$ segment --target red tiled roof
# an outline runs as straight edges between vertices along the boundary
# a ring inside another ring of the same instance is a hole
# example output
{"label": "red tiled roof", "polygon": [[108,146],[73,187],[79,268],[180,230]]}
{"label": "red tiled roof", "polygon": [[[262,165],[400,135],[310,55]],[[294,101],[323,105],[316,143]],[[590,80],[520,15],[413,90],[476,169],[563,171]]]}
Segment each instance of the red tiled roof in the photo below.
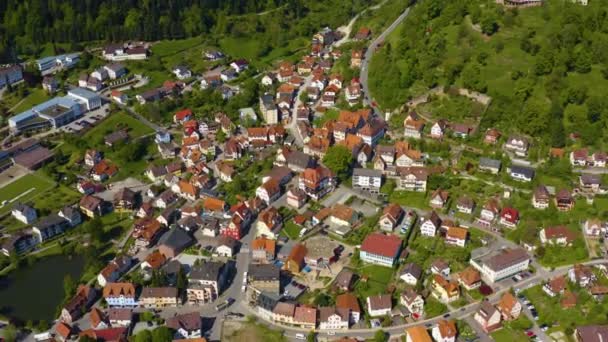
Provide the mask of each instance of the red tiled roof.
{"label": "red tiled roof", "polygon": [[396,256],[397,252],[401,247],[402,240],[396,236],[392,235],[386,235],[378,233],[374,233],[367,236],[363,242],[361,246],[361,250],[371,254],[379,255],[387,257],[392,257]]}
{"label": "red tiled roof", "polygon": [[175,118],[178,120],[182,120],[188,116],[191,116],[192,114],[192,110],[190,109],[185,109],[180,111],[179,111],[175,113]]}

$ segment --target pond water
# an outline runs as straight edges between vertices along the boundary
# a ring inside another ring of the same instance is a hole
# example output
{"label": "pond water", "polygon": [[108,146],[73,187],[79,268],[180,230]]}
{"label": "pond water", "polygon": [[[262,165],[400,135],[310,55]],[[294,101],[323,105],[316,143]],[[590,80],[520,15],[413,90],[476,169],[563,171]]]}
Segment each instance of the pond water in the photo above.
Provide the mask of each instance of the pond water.
{"label": "pond water", "polygon": [[80,278],[85,263],[83,258],[79,256],[61,256],[50,256],[37,261],[31,265],[24,265],[19,269],[10,273],[7,277],[0,278],[0,311],[3,315],[24,321],[51,320],[55,319],[57,306],[61,303],[64,297],[64,288],[63,283],[64,277],[69,273],[76,282]]}

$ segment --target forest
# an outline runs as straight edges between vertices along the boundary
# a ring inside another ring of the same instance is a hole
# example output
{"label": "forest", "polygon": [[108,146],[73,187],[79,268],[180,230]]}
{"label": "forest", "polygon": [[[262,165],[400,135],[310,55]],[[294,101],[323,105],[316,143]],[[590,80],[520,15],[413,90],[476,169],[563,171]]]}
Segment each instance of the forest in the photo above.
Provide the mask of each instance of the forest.
{"label": "forest", "polygon": [[326,25],[336,27],[371,2],[364,0],[343,1],[337,0],[267,0],[259,1],[237,0],[2,0],[0,4],[0,62],[16,62],[19,56],[38,56],[45,44],[68,44],[68,50],[75,51],[87,46],[86,42],[114,42],[128,40],[138,40],[155,41],[165,39],[178,39],[204,35],[217,38],[223,35],[234,37],[258,36],[263,35],[270,48],[280,46],[295,37],[307,36]]}
{"label": "forest", "polygon": [[492,103],[480,120],[481,129],[496,126],[508,132],[516,131],[538,138],[547,146],[562,147],[569,142],[567,136],[578,136],[584,145],[602,145],[602,138],[608,134],[608,100],[603,92],[608,86],[608,2],[604,0],[591,1],[588,6],[582,6],[571,1],[548,0],[539,8],[506,9],[493,1],[471,0],[430,0],[417,3],[410,15],[375,55],[370,68],[370,88],[379,105],[388,110],[398,109],[409,99],[419,95],[436,86],[466,88],[486,93],[492,97]]}

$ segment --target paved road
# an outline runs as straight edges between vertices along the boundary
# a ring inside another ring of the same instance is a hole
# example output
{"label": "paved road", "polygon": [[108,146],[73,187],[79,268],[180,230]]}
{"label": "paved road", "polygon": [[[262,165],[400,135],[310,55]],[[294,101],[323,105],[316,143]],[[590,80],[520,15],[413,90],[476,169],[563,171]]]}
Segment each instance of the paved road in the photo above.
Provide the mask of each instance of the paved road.
{"label": "paved road", "polygon": [[371,42],[367,49],[361,66],[360,79],[363,90],[364,96],[363,100],[363,104],[371,106],[377,114],[381,114],[376,107],[372,106],[373,100],[370,93],[368,83],[369,64],[371,60],[373,55],[377,49],[379,45],[383,42],[388,35],[394,31],[399,24],[408,16],[410,12],[410,8],[407,8],[390,26],[375,39]]}
{"label": "paved road", "polygon": [[[451,319],[464,319],[472,315],[479,307],[480,303],[476,302],[450,311],[444,315],[410,323],[384,328],[382,329],[392,337],[402,336],[406,328],[419,325],[424,325],[429,328],[437,324],[439,320],[446,316]],[[567,273],[571,266],[562,266],[550,272],[538,272],[530,277],[521,281],[512,287],[515,289],[523,290],[536,285],[560,275]],[[351,336],[355,336],[368,339],[373,337],[377,329],[366,328],[364,329],[352,329],[341,331],[336,331],[330,336],[327,331],[316,330],[319,337],[337,338]],[[258,316],[258,321],[275,329],[282,329],[287,337],[293,337],[298,333],[308,334],[308,330],[289,326],[273,322],[268,321]],[[505,287],[486,298],[492,303],[497,303],[503,294],[511,288]],[[589,265],[593,265],[607,262],[604,260],[593,260],[582,264]],[[249,314],[256,314],[251,308],[245,307]]]}
{"label": "paved road", "polygon": [[304,141],[301,135],[297,126],[297,111],[300,106],[302,102],[299,95],[309,86],[314,76],[310,75],[305,78],[303,83],[298,90],[296,98],[294,104],[292,108],[291,116],[291,120],[287,126],[287,128],[295,138],[295,142],[297,146],[301,147],[304,145]]}

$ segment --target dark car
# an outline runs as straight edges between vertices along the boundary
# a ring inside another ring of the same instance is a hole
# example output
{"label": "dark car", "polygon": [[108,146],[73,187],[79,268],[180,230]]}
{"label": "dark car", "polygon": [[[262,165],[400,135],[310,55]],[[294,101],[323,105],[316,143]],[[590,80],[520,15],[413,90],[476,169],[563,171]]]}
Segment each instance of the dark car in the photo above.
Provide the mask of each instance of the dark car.
{"label": "dark car", "polygon": [[344,246],[342,245],[340,245],[334,249],[334,254],[337,255],[341,254],[344,250]]}

